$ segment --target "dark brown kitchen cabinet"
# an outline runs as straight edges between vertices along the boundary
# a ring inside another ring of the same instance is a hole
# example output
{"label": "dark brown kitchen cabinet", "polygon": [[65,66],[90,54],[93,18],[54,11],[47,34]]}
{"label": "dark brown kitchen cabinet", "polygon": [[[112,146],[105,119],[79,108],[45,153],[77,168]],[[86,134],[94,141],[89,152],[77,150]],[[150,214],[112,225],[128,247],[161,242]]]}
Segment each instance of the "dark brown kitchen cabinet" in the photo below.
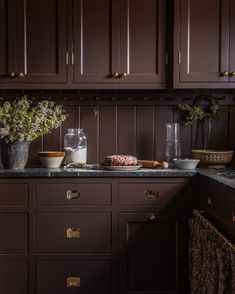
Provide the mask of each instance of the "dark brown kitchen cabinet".
{"label": "dark brown kitchen cabinet", "polygon": [[200,210],[204,211],[209,219],[215,223],[219,228],[223,232],[230,238],[235,242],[235,208],[234,189],[227,187],[221,183],[219,183],[213,180],[205,178],[201,178],[200,183]]}
{"label": "dark brown kitchen cabinet", "polygon": [[135,294],[142,293],[167,293],[165,294],[176,293],[181,294],[188,293],[186,288],[187,282],[185,269],[187,257],[185,222],[183,214],[160,212],[155,211],[146,213],[121,213],[119,217],[119,260],[120,264],[119,269],[119,294],[131,293]]}
{"label": "dark brown kitchen cabinet", "polygon": [[129,88],[159,88],[164,87],[165,77],[165,1],[161,0],[150,0],[146,2],[139,0],[90,0],[84,1],[81,0],[77,1],[73,1],[73,45],[72,62],[74,71],[73,82],[78,84],[82,87],[88,87]]}
{"label": "dark brown kitchen cabinet", "polygon": [[[36,264],[37,277],[36,280],[36,294],[49,294],[56,293],[60,294],[73,293],[90,294],[94,293],[99,294],[112,294],[111,279],[112,281],[111,272],[111,261],[72,261],[68,262],[64,261],[60,262],[56,261],[49,262],[41,261]],[[50,271],[50,275],[46,274]]]}
{"label": "dark brown kitchen cabinet", "polygon": [[234,87],[235,65],[234,61],[235,43],[235,27],[234,23],[235,11],[235,5],[233,0],[209,0],[205,1],[201,0],[175,0],[175,19],[174,28],[175,32],[174,53],[174,88],[229,88]]}
{"label": "dark brown kitchen cabinet", "polygon": [[29,280],[28,271],[28,263],[23,261],[0,261],[0,290],[1,294],[28,294],[28,278]]}
{"label": "dark brown kitchen cabinet", "polygon": [[57,178],[4,179],[0,180],[0,294],[49,294],[53,293],[64,294],[74,292],[84,294],[125,294],[129,293],[138,294],[147,293],[186,294],[188,289],[187,262],[187,219],[190,213],[188,187],[189,183],[188,179],[178,178],[165,179],[161,178],[97,178]]}
{"label": "dark brown kitchen cabinet", "polygon": [[0,79],[1,87],[21,87],[20,83],[27,88],[27,84],[35,84],[34,87],[38,87],[38,84],[61,83],[65,83],[67,79],[66,50],[66,0],[9,0],[11,1],[0,0],[0,14],[1,18],[0,35]]}

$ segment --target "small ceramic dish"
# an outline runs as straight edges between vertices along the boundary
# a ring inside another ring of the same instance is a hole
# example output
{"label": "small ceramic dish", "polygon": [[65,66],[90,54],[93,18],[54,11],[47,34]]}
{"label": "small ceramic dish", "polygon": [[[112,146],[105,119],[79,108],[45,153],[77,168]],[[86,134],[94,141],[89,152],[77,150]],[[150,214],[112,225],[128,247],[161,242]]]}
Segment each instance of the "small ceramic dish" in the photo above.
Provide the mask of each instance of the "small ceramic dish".
{"label": "small ceramic dish", "polygon": [[173,159],[173,161],[175,164],[177,168],[182,169],[195,169],[197,166],[200,160],[198,159],[190,159],[186,158],[184,159]]}
{"label": "small ceramic dish", "polygon": [[62,162],[65,155],[65,152],[55,151],[41,151],[43,152],[38,152],[38,155],[43,166],[47,168],[59,168]]}

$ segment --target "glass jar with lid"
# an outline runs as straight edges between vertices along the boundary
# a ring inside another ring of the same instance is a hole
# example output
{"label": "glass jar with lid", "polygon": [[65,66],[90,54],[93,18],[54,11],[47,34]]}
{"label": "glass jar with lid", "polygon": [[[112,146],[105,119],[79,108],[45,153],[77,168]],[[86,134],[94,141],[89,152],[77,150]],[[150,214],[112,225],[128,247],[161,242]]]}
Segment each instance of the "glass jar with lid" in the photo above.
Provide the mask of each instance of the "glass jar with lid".
{"label": "glass jar with lid", "polygon": [[87,138],[83,131],[83,129],[75,128],[70,128],[72,129],[69,129],[64,138],[65,161],[65,165],[72,164],[85,165],[87,161]]}

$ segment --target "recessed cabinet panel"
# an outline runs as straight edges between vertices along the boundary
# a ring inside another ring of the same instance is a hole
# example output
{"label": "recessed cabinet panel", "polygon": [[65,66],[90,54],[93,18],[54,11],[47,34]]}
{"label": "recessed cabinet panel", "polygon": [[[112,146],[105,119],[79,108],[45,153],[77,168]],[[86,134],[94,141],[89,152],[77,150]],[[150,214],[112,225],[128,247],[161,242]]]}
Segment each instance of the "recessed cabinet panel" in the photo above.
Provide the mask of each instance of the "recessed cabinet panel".
{"label": "recessed cabinet panel", "polygon": [[28,188],[28,184],[19,184],[13,183],[9,184],[5,183],[4,184],[0,184],[0,206],[28,206],[28,196],[29,198],[28,192],[29,194]]}
{"label": "recessed cabinet panel", "polygon": [[[19,82],[26,83],[30,82],[39,83],[57,83],[66,82],[66,0],[25,0],[25,9],[26,25],[24,34],[26,39],[25,66],[26,71],[24,77],[19,78]],[[18,72],[24,72],[22,65],[18,70]],[[21,60],[23,56],[18,59]]]}
{"label": "recessed cabinet panel", "polygon": [[16,31],[15,31],[17,15],[16,2],[17,1],[0,0],[0,83],[10,83],[15,82],[13,76],[17,71],[17,50]]}
{"label": "recessed cabinet panel", "polygon": [[27,254],[28,250],[28,215],[25,213],[0,213],[0,254]]}
{"label": "recessed cabinet panel", "polygon": [[140,205],[151,206],[153,205],[162,206],[166,209],[170,209],[185,210],[185,204],[187,200],[185,190],[185,184],[175,184],[171,183],[167,184],[159,183],[150,183],[142,184],[119,184],[119,205]]}
{"label": "recessed cabinet panel", "polygon": [[36,251],[39,253],[72,253],[111,252],[111,213],[100,213],[94,212],[90,213],[86,212],[72,213],[38,213],[36,219]]}
{"label": "recessed cabinet panel", "polygon": [[165,27],[164,23],[165,19],[165,1],[159,0],[151,0],[147,1],[137,0],[121,0],[121,43],[121,73],[127,73],[127,76],[120,79],[120,83],[156,83],[156,85],[165,81],[165,65],[166,67],[165,58]]}
{"label": "recessed cabinet panel", "polygon": [[221,5],[222,0],[209,0],[205,1],[191,0],[182,0],[181,2],[182,24],[181,22],[182,36],[181,40],[182,44],[182,54],[181,58],[182,62],[182,71],[180,71],[180,81],[209,82],[222,82],[228,79],[228,77],[222,78],[220,77],[221,67],[220,60],[224,58],[222,48],[219,46],[223,31],[221,27],[222,16]]}
{"label": "recessed cabinet panel", "polygon": [[159,213],[121,213],[119,216],[120,236],[119,243],[119,252],[120,256],[119,277],[120,293],[155,293],[180,293],[178,294],[186,293],[184,287],[179,279],[186,279],[185,273],[182,266],[180,274],[179,272],[180,266],[180,258],[186,258],[187,252],[183,253],[183,249],[181,241],[183,240],[182,220],[180,215],[175,214]]}
{"label": "recessed cabinet panel", "polygon": [[37,205],[64,205],[68,206],[87,205],[111,205],[111,184],[96,184],[92,183],[82,184],[69,183],[67,184],[36,184],[36,201]]}
{"label": "recessed cabinet panel", "polygon": [[[74,54],[73,58],[74,66],[74,83],[83,82],[95,83],[104,82],[106,83],[110,82],[115,83],[118,79],[113,78],[111,74],[113,53],[112,50],[112,20],[112,0],[101,0],[97,1],[91,0],[75,0],[73,3],[74,27],[73,31],[74,43]],[[118,22],[118,19],[114,20]]]}
{"label": "recessed cabinet panel", "polygon": [[111,280],[112,282],[111,267],[111,262],[107,261],[89,261],[81,262],[83,261],[60,262],[58,261],[52,262],[46,261],[48,262],[37,262],[36,269],[36,294],[50,294],[55,293],[62,294],[73,293],[90,294],[94,293],[99,294],[112,294]]}
{"label": "recessed cabinet panel", "polygon": [[19,261],[0,261],[0,290],[1,294],[27,294],[28,292],[28,266],[27,262]]}
{"label": "recessed cabinet panel", "polygon": [[230,64],[229,71],[232,75],[230,78],[230,82],[235,82],[235,20],[234,22],[235,16],[235,4],[234,0],[230,0],[230,4],[229,8],[230,14],[230,51]]}
{"label": "recessed cabinet panel", "polygon": [[203,83],[227,83],[229,79],[228,73],[229,59],[229,16],[228,14],[229,0],[209,0],[205,1],[201,0],[176,0],[175,11],[177,16],[175,18],[175,31],[179,34],[176,34],[179,42],[179,48],[175,47],[175,81],[177,87],[177,83],[201,83],[200,86],[204,88]]}

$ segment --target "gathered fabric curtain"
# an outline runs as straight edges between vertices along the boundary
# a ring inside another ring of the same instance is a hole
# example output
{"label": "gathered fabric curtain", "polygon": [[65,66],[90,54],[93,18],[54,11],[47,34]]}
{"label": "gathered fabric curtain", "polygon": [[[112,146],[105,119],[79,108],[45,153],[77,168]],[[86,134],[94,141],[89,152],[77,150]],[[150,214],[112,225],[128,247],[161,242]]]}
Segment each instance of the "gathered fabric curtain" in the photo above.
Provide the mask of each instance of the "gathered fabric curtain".
{"label": "gathered fabric curtain", "polygon": [[234,247],[229,246],[219,234],[200,218],[195,217],[189,220],[190,232],[189,256],[190,266],[190,278],[191,294],[235,294],[235,252]]}

